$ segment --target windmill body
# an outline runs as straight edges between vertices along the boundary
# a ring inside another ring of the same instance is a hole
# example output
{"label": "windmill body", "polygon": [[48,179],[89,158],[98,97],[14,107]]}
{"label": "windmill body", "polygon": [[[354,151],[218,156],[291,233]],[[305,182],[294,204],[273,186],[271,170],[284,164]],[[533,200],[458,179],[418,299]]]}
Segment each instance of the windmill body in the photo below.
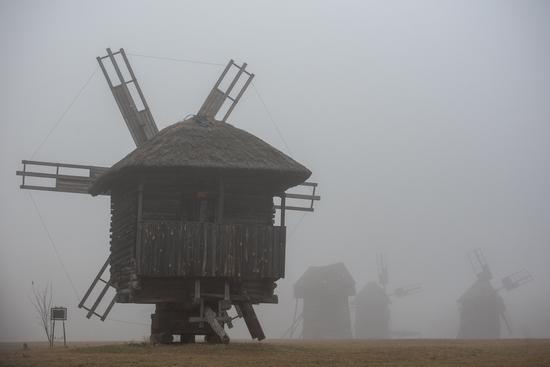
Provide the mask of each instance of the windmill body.
{"label": "windmill body", "polygon": [[302,324],[302,338],[307,339],[351,339],[352,337],[349,303],[349,297],[355,295],[355,282],[343,262],[330,265],[309,267],[295,285],[294,292],[296,299],[303,299]]}
{"label": "windmill body", "polygon": [[503,299],[497,291],[493,287],[488,279],[479,279],[459,298],[460,328],[459,326],[458,338],[475,339],[495,339],[500,337],[501,333],[501,316],[505,311],[505,307]]}
{"label": "windmill body", "polygon": [[496,339],[501,337],[501,326],[503,322],[507,328],[509,333],[511,332],[509,323],[506,314],[506,309],[504,301],[499,291],[512,290],[532,280],[531,275],[526,271],[521,271],[507,276],[502,279],[503,288],[497,289],[492,284],[493,275],[489,267],[481,250],[477,249],[468,255],[473,269],[476,274],[476,280],[464,293],[458,300],[459,308],[459,325],[458,338],[469,339]]}
{"label": "windmill body", "polygon": [[368,282],[365,286],[356,296],[354,302],[356,307],[355,316],[355,336],[359,339],[386,339],[390,337],[390,306],[391,300],[382,286],[374,282]]}
{"label": "windmill body", "polygon": [[[319,196],[287,193],[287,189],[300,184],[315,189],[316,184],[304,181],[312,174],[308,169],[260,139],[225,122],[254,75],[245,71],[246,63],[239,67],[231,60],[196,116],[167,127],[159,132],[123,50],[113,53],[108,49],[108,55],[98,59],[113,94],[136,145],[136,149],[110,168],[31,161],[23,161],[24,169],[16,174],[23,176],[21,188],[111,196],[111,234],[110,255],[78,306],[88,310],[88,317],[95,315],[104,320],[115,303],[156,304],[156,311],[151,317],[151,339],[155,342],[171,342],[174,335],[181,335],[181,342],[193,342],[196,335],[204,335],[209,342],[229,342],[224,326],[232,327],[232,319],[243,317],[253,339],[262,340],[265,336],[253,308],[253,304],[278,302],[274,292],[277,280],[284,277],[286,236],[285,210],[313,211],[313,202]],[[29,184],[29,179],[46,175],[28,170],[33,165],[52,166],[57,170],[45,177],[54,179],[54,186],[48,187]],[[88,170],[88,176],[60,175],[60,169],[72,166]],[[98,307],[110,287],[117,293],[103,313],[99,313]],[[238,69],[235,77],[224,91],[218,88],[231,66]],[[120,83],[114,84],[103,63],[106,58],[112,62]],[[286,198],[311,201],[311,207],[286,207]],[[132,80],[124,80],[115,55],[121,55]],[[93,305],[87,305],[88,297],[99,284],[102,288]],[[241,90],[232,95],[232,90],[242,75],[247,77]],[[226,101],[230,104],[222,120],[217,120],[216,116]],[[130,85],[135,85],[138,97],[132,96]],[[275,225],[276,209],[280,209],[279,224]],[[238,316],[230,317],[229,312],[233,306]],[[274,198],[280,198],[280,205],[275,205]],[[109,265],[108,278],[103,275]]]}
{"label": "windmill body", "polygon": [[[383,256],[380,253],[377,257],[378,282],[368,282],[356,296],[353,303],[355,307],[355,336],[359,339],[387,339],[391,337],[390,323],[391,315],[390,309],[391,301],[391,297],[395,297],[399,298],[416,293],[421,289],[420,284],[396,288],[393,293],[389,294],[386,289],[389,282],[389,275],[387,265]],[[409,333],[415,335],[417,333]]]}

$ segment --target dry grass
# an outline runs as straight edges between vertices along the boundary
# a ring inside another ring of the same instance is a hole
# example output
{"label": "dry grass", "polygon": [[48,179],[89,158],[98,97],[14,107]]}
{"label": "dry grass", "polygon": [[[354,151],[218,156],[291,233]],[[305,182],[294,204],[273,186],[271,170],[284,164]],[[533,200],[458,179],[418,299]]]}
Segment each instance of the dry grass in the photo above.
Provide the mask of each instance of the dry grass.
{"label": "dry grass", "polygon": [[60,366],[64,367],[77,366],[83,367],[102,366],[243,366],[265,367],[272,366],[460,366],[493,366],[503,367],[510,366],[533,367],[550,366],[550,340],[455,341],[451,340],[396,340],[391,341],[272,341],[259,343],[243,342],[236,342],[229,345],[208,345],[204,344],[186,345],[154,346],[143,344],[123,344],[93,345],[73,344],[69,348],[57,347],[52,350],[34,345],[30,345],[30,350],[23,351],[21,346],[9,348],[4,345],[0,350],[0,366]]}

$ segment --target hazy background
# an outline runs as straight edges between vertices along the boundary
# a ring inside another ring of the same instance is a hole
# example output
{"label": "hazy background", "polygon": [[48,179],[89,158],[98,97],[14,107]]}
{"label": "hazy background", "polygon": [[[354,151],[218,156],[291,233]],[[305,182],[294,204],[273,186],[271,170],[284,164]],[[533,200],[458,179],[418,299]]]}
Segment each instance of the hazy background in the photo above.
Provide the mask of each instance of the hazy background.
{"label": "hazy background", "polygon": [[[268,337],[279,338],[290,323],[294,304],[291,287],[308,266],[343,261],[355,278],[357,289],[376,277],[376,252],[385,252],[389,261],[391,286],[421,282],[424,292],[393,303],[393,329],[419,331],[423,337],[456,337],[458,319],[456,299],[475,279],[465,254],[474,248],[482,248],[497,278],[525,267],[532,273],[536,281],[505,295],[515,337],[550,336],[550,144],[550,2],[544,1],[258,1],[85,1],[0,1],[0,122],[0,341],[43,339],[41,328],[29,301],[32,280],[41,286],[53,282],[55,304],[69,306],[68,340],[140,339],[148,335],[151,307],[117,304],[111,317],[136,324],[85,319],[27,192],[19,189],[20,179],[14,175],[22,159],[29,159],[97,66],[96,56],[105,54],[105,48],[125,48],[128,53],[225,63],[230,58],[247,63],[257,76],[254,83],[280,129],[282,139],[253,89],[248,90],[229,122],[256,135],[289,154],[312,170],[322,198],[314,214],[288,214],[287,277],[279,282],[280,305],[261,306],[258,311]],[[110,166],[135,148],[101,72],[95,74],[82,94],[34,157],[39,160]],[[82,295],[108,255],[109,198],[35,191],[34,198],[78,292]],[[132,56],[130,60],[160,129],[197,110],[221,71],[221,67]],[[241,320],[230,336],[249,337]]]}

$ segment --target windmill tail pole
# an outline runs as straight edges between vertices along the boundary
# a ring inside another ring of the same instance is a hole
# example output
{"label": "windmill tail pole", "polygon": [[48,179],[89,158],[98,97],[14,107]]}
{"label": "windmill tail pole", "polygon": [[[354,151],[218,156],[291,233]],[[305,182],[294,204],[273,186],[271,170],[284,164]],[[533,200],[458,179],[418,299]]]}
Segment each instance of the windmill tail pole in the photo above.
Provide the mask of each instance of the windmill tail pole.
{"label": "windmill tail pole", "polygon": [[510,323],[506,314],[507,313],[502,313],[501,316],[503,320],[507,330],[508,334],[512,334],[512,331]]}
{"label": "windmill tail pole", "polygon": [[302,318],[302,313],[293,319],[293,321],[289,328],[287,328],[287,329],[282,336],[282,338],[285,338],[288,334],[289,338],[292,338],[297,327]]}

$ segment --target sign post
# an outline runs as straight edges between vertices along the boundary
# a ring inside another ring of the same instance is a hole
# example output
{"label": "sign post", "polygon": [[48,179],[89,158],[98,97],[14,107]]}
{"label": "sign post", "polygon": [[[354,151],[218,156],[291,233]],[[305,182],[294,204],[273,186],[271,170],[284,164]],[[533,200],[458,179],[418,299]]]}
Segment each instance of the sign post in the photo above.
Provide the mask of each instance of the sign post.
{"label": "sign post", "polygon": [[63,338],[65,348],[66,346],[66,337],[65,322],[67,319],[67,308],[65,307],[52,307],[51,309],[50,318],[52,322],[51,334],[50,347],[53,347],[54,342],[55,338],[55,321],[62,321],[63,327]]}

